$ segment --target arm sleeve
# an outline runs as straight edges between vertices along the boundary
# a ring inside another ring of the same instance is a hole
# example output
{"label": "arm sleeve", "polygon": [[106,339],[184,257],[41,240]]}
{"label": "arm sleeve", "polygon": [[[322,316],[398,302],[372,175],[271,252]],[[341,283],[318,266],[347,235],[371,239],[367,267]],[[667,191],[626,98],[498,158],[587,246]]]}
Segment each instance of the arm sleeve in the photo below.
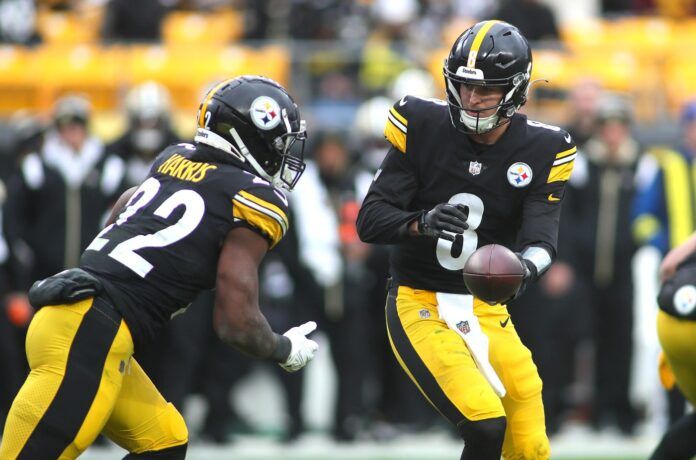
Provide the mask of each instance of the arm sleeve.
{"label": "arm sleeve", "polygon": [[257,185],[248,187],[236,193],[233,198],[233,216],[235,224],[245,226],[258,233],[268,241],[271,249],[279,243],[289,228],[288,209],[287,197],[280,191],[270,186]]}
{"label": "arm sleeve", "polygon": [[407,236],[407,225],[421,214],[423,210],[409,211],[408,207],[416,193],[418,185],[418,181],[414,166],[406,155],[393,146],[388,153],[381,167],[377,172],[360,209],[357,220],[358,233],[362,241],[367,243],[392,244],[400,241]]}
{"label": "arm sleeve", "polygon": [[[527,259],[527,254],[534,254],[536,260],[532,260],[540,274],[545,271],[556,256],[562,202],[564,198],[566,185],[573,168],[577,150],[574,145],[570,148],[566,148],[555,155],[554,160],[543,176],[526,197],[523,205],[522,222],[518,238],[518,242],[523,251],[523,256]],[[536,248],[546,250],[549,258],[543,266],[538,263],[546,257],[541,257]]]}

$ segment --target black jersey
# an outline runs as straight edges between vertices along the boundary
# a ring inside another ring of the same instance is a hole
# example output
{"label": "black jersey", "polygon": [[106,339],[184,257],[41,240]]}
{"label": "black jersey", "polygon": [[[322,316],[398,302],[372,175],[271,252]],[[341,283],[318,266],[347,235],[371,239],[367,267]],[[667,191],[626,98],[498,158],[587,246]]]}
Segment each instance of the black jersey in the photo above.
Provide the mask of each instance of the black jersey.
{"label": "black jersey", "polygon": [[[461,273],[468,256],[479,246],[496,243],[518,251],[533,245],[544,248],[551,257],[555,256],[559,219],[565,184],[571,174],[576,148],[568,134],[560,128],[533,121],[520,114],[514,115],[507,130],[496,144],[488,146],[474,144],[468,136],[456,130],[451,122],[447,104],[441,100],[406,97],[396,103],[390,111],[384,134],[393,146],[376,175],[359,213],[358,230],[364,242],[394,244],[391,260],[392,276],[400,283],[416,288],[444,292],[467,293]],[[468,229],[453,242],[439,238],[406,236],[405,225],[443,201],[468,207]]]}
{"label": "black jersey", "polygon": [[271,247],[279,242],[288,228],[288,205],[286,195],[266,181],[232,164],[215,161],[210,146],[179,144],[166,148],[155,161],[148,178],[141,184],[115,222],[100,233],[82,255],[80,266],[102,280],[106,290],[128,325],[137,344],[149,341],[159,326],[192,301],[199,291],[214,288],[218,260],[224,237],[235,227],[244,226],[256,231],[269,241]]}

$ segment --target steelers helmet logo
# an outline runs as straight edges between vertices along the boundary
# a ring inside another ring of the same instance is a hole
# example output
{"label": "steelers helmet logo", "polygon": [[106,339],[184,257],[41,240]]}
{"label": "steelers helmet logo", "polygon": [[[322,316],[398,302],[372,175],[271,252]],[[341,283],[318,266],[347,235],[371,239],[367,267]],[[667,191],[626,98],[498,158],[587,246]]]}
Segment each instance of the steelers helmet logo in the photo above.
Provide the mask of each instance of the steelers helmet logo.
{"label": "steelers helmet logo", "polygon": [[517,188],[521,188],[526,186],[531,183],[533,174],[530,166],[522,162],[518,162],[513,164],[508,168],[507,173],[507,179],[511,185]]}
{"label": "steelers helmet logo", "polygon": [[675,310],[682,315],[689,315],[693,311],[696,306],[696,287],[693,285],[684,285],[675,292],[673,301]]}
{"label": "steelers helmet logo", "polygon": [[250,112],[251,118],[254,124],[259,128],[263,130],[269,130],[274,128],[281,122],[281,110],[277,101],[267,96],[260,96],[251,103]]}

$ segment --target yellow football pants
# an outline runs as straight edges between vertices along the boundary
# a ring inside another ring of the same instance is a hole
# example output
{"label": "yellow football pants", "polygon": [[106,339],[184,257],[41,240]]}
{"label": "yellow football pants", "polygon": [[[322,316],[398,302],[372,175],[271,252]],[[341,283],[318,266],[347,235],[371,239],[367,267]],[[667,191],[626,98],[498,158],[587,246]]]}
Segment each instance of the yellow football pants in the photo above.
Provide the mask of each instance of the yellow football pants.
{"label": "yellow football pants", "polygon": [[691,404],[696,405],[696,321],[676,318],[658,309],[657,325],[658,337],[666,357],[667,361],[673,372],[678,386]]}
{"label": "yellow football pants", "polygon": [[530,352],[522,343],[504,305],[491,306],[477,299],[474,302],[474,310],[483,331],[489,337],[489,361],[507,389],[506,397],[500,399],[479,371],[463,339],[439,317],[435,292],[400,286],[396,295],[393,288],[388,296],[386,308],[387,328],[392,348],[401,366],[432,405],[455,426],[464,420],[475,421],[506,416],[507,424],[503,449],[503,458],[509,460],[546,460],[550,458],[550,447],[546,434],[542,395],[542,384]]}
{"label": "yellow football pants", "polygon": [[132,453],[162,450],[187,443],[188,435],[184,420],[172,404],[167,403],[132,356],[134,351],[132,338],[128,327],[102,299],[89,299],[71,305],[49,306],[40,309],[32,320],[26,337],[26,352],[31,371],[13,403],[7,419],[0,448],[0,460],[25,459],[38,460],[73,459],[80,455],[102,432],[119,445]]}

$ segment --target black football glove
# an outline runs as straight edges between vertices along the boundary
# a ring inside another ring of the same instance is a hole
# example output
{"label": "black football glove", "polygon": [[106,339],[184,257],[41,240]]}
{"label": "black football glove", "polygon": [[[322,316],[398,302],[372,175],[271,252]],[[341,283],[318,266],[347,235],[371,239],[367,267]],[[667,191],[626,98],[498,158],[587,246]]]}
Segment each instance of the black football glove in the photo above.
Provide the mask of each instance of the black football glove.
{"label": "black football glove", "polygon": [[532,283],[537,277],[536,272],[536,268],[531,262],[524,259],[521,253],[515,253],[522,265],[524,269],[524,274],[522,282],[516,293],[504,302],[501,302],[501,304],[507,304],[512,301],[520,297],[526,289],[528,285]]}
{"label": "black football glove", "polygon": [[418,230],[420,234],[433,237],[445,239],[451,241],[455,241],[455,236],[444,231],[461,234],[470,227],[466,223],[468,216],[468,208],[447,203],[440,203],[431,210],[421,215],[418,220]]}

